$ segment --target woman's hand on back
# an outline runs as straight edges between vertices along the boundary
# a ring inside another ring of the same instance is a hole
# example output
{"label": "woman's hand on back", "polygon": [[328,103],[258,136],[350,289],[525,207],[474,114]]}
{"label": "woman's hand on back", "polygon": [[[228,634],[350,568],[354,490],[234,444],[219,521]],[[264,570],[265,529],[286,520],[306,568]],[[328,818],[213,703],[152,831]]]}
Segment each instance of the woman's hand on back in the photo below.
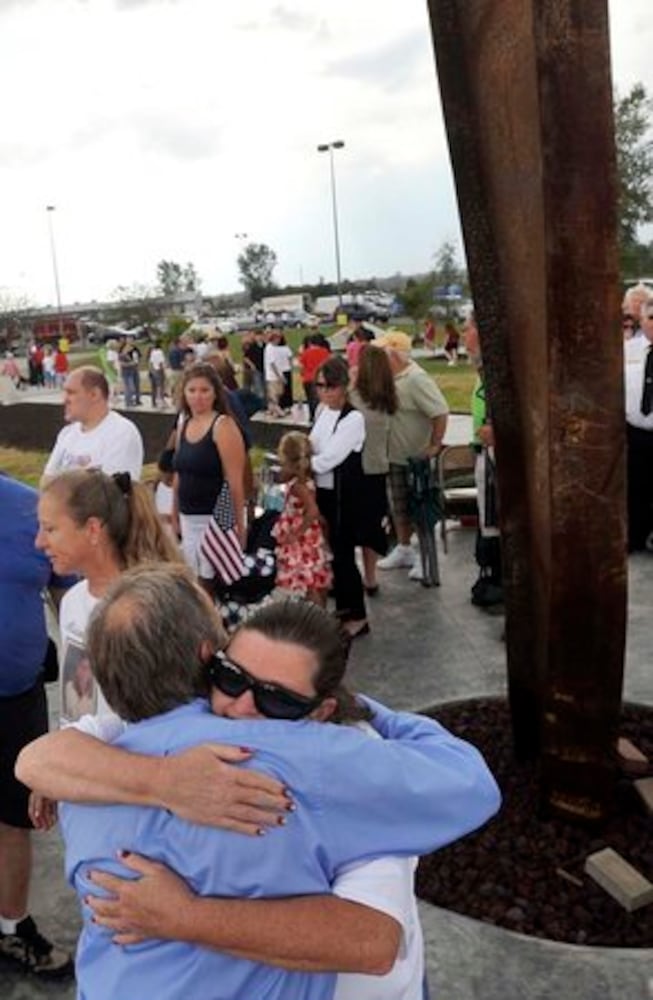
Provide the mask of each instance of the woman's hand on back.
{"label": "woman's hand on back", "polygon": [[135,944],[148,939],[175,939],[180,940],[187,922],[184,918],[195,897],[185,882],[166,866],[133,853],[123,852],[119,858],[124,865],[140,876],[137,880],[121,878],[98,870],[91,873],[91,881],[100,888],[112,894],[110,898],[90,896],[85,900],[94,913],[93,921],[114,931],[114,943],[122,945]]}
{"label": "woman's hand on back", "polygon": [[251,758],[254,752],[245,748],[219,744],[207,744],[161,759],[161,784],[158,791],[162,805],[181,818],[203,825],[218,827],[253,836],[264,833],[265,827],[283,825],[285,816],[293,807],[292,798],[281,782],[265,774],[237,766]]}

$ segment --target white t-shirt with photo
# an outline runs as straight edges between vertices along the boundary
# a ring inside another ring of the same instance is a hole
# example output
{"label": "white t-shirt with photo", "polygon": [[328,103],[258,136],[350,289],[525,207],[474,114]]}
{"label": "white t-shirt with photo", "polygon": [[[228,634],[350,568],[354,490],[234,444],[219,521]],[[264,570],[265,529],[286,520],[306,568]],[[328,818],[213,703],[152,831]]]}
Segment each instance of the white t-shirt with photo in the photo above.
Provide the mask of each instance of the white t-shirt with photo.
{"label": "white t-shirt with photo", "polygon": [[132,421],[113,411],[109,411],[106,417],[96,426],[90,430],[84,431],[80,422],[75,422],[63,428],[58,434],[54,448],[45,466],[44,475],[53,476],[68,469],[81,468],[99,468],[106,473],[129,472],[133,480],[139,480],[142,470],[144,449],[140,432]]}
{"label": "white t-shirt with photo", "polygon": [[94,716],[103,721],[109,717],[117,719],[107,703],[99,686],[92,675],[86,652],[86,635],[89,619],[99,600],[90,593],[87,580],[81,580],[64,594],[60,606],[59,623],[61,639],[60,723],[62,727],[76,723],[82,717]]}

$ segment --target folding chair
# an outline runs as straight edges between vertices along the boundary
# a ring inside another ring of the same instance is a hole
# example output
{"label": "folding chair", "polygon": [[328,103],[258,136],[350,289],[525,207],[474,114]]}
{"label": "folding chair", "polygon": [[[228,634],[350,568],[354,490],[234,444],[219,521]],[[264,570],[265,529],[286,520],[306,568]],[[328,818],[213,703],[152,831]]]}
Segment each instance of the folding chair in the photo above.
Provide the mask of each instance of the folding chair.
{"label": "folding chair", "polygon": [[438,479],[442,511],[440,523],[440,531],[444,552],[448,552],[447,539],[447,519],[457,519],[463,516],[477,516],[477,491],[474,475],[476,456],[470,445],[453,445],[444,447],[437,459]]}

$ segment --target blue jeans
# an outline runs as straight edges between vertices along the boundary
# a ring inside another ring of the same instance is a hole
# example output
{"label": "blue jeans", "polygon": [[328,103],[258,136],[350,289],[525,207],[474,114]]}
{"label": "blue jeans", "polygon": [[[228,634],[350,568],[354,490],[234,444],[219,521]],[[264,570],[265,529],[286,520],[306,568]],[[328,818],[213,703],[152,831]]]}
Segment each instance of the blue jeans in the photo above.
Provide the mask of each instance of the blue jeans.
{"label": "blue jeans", "polygon": [[136,405],[140,405],[140,382],[138,369],[130,368],[124,368],[121,372],[124,386],[125,398],[125,405],[129,406]]}

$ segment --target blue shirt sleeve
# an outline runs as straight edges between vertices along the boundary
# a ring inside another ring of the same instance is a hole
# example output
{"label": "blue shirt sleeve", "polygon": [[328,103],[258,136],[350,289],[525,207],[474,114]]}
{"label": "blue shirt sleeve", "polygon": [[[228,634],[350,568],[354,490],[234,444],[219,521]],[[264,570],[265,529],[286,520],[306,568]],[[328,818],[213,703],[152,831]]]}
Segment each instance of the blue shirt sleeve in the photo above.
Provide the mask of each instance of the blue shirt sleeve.
{"label": "blue shirt sleeve", "polygon": [[[382,854],[421,854],[433,851],[469,833],[487,821],[500,807],[500,792],[481,755],[473,746],[455,737],[433,720],[407,713],[397,713],[370,701],[375,716],[374,724],[384,739],[374,740],[340,726],[338,736],[329,748],[329,774],[323,775],[320,784],[323,808],[341,814],[343,820],[333,830],[332,856],[339,865],[354,857],[370,857]],[[346,765],[352,753],[356,753],[356,768]],[[351,735],[363,736],[356,748],[351,743]],[[324,736],[334,728],[326,723]],[[344,780],[334,781],[337,775],[344,775]]]}

